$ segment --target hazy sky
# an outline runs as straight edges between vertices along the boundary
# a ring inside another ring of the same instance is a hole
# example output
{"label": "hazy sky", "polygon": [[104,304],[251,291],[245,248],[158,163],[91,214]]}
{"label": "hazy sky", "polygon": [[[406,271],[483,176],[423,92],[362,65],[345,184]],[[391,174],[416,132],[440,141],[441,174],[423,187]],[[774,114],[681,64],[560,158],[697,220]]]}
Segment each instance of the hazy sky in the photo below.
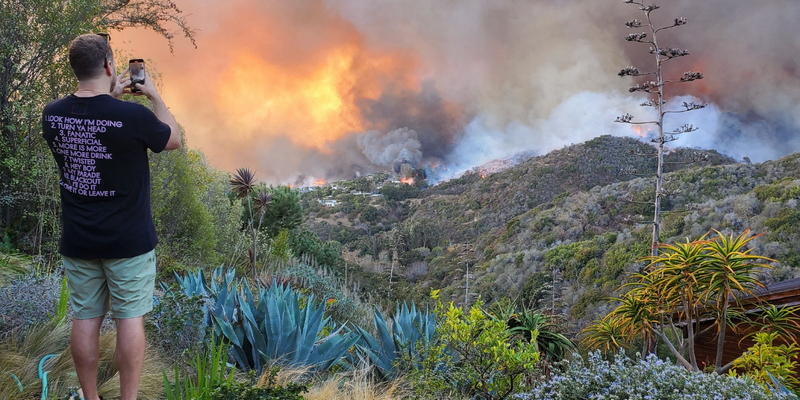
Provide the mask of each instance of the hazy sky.
{"label": "hazy sky", "polygon": [[[165,41],[150,31],[128,31],[114,35],[114,44],[151,61],[147,66],[160,72],[164,99],[186,129],[189,146],[202,149],[216,166],[228,170],[243,166],[258,169],[260,178],[276,182],[300,183],[322,178],[340,178],[389,168],[400,161],[434,167],[445,176],[489,160],[525,150],[546,151],[604,134],[637,135],[631,127],[612,123],[616,116],[627,112],[645,118],[647,110],[637,106],[644,98],[626,92],[633,79],[616,77],[619,69],[631,64],[648,71],[653,63],[644,45],[624,42],[626,20],[643,17],[636,7],[617,0],[442,0],[436,1],[378,0],[175,0],[197,32],[197,50],[186,40],[178,38],[172,55]],[[800,2],[785,0],[672,0],[654,14],[659,24],[669,24],[676,16],[688,17],[689,25],[660,33],[659,44],[691,50],[691,56],[665,64],[670,77],[678,77],[686,70],[701,70],[707,77],[701,82],[667,88],[667,96],[711,103],[707,109],[671,120],[672,127],[689,121],[702,128],[679,144],[715,148],[739,158],[746,155],[758,162],[800,150],[800,83],[798,79]]]}

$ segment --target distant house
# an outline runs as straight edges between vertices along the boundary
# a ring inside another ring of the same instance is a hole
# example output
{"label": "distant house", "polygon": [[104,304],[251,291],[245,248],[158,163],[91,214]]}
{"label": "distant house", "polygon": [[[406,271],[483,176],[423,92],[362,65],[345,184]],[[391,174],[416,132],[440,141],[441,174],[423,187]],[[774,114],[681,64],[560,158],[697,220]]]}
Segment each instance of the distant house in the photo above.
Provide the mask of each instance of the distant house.
{"label": "distant house", "polygon": [[383,197],[384,195],[380,193],[373,193],[369,196],[375,198],[379,197]]}
{"label": "distant house", "polygon": [[[761,302],[774,305],[779,308],[800,304],[800,278],[796,278],[768,285],[764,288],[758,288],[753,292],[758,297],[746,296],[741,300],[747,313],[758,313],[756,306]],[[723,350],[722,363],[724,365],[737,358],[755,343],[751,337],[744,337],[748,332],[734,332],[731,328],[726,334]],[[715,329],[710,329],[696,339],[695,344],[695,352],[698,362],[707,365],[714,365],[716,357],[717,338]],[[714,324],[714,319],[700,320],[698,332],[702,332]],[[684,335],[686,335],[686,329],[684,325]]]}
{"label": "distant house", "polygon": [[312,187],[302,187],[299,190],[299,194],[300,192],[302,194],[311,192],[315,189]]}
{"label": "distant house", "polygon": [[322,200],[318,200],[320,204],[321,204],[324,206],[334,207],[338,205],[338,201],[333,199],[324,199]]}

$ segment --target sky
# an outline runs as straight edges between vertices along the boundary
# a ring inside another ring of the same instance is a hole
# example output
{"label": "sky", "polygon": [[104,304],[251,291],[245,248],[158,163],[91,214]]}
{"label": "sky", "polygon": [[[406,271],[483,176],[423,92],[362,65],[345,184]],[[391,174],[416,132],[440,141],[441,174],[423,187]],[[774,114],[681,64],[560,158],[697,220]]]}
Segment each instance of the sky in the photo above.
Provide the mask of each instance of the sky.
{"label": "sky", "polygon": [[[172,53],[166,40],[151,31],[127,30],[114,35],[114,45],[147,63],[148,70],[158,72],[164,100],[186,131],[187,146],[202,150],[213,165],[227,171],[250,166],[264,182],[301,185],[394,169],[405,162],[429,170],[432,180],[447,179],[477,165],[526,150],[541,153],[606,134],[621,136],[653,136],[653,128],[636,129],[613,121],[626,112],[643,121],[653,117],[653,109],[638,106],[647,99],[626,89],[640,81],[616,76],[620,69],[630,65],[649,72],[655,65],[646,45],[624,41],[624,35],[645,29],[627,29],[624,22],[644,16],[637,6],[617,0],[292,0],[175,0],[196,32],[197,49],[187,40],[176,36]],[[785,0],[671,0],[653,14],[656,26],[671,25],[676,17],[687,17],[688,25],[659,32],[659,45],[690,50],[690,56],[665,62],[666,78],[678,78],[686,71],[703,71],[705,80],[665,88],[670,107],[679,109],[684,100],[708,104],[706,109],[668,117],[666,129],[689,123],[700,128],[672,145],[715,149],[739,159],[746,156],[758,163],[800,150],[800,82],[798,72],[800,2]]]}

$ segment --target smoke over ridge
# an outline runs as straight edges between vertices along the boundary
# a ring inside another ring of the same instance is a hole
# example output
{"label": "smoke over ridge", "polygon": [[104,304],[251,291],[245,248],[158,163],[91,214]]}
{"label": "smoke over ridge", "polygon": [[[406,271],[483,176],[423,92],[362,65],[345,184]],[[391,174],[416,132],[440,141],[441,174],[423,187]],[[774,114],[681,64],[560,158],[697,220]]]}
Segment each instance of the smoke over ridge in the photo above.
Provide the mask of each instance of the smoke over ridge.
{"label": "smoke over ridge", "polygon": [[[609,0],[593,2],[574,0],[475,0],[423,2],[408,0],[377,2],[365,0],[233,0],[226,2],[186,0],[179,6],[191,13],[190,22],[199,30],[197,51],[177,41],[174,57],[163,43],[147,32],[124,32],[125,46],[136,55],[151,59],[162,74],[165,99],[186,131],[190,145],[200,147],[216,165],[229,170],[245,165],[257,168],[261,179],[299,184],[310,183],[316,178],[340,178],[392,168],[399,162],[436,167],[442,178],[509,154],[535,149],[544,152],[604,134],[636,136],[631,126],[613,123],[614,117],[629,112],[644,121],[652,111],[638,106],[645,98],[626,92],[635,81],[616,77],[620,68],[631,64],[646,72],[654,64],[644,45],[625,42],[625,21],[642,16],[636,7]],[[688,16],[689,25],[660,33],[660,44],[692,51],[691,56],[667,62],[666,73],[674,78],[691,69],[705,72],[706,80],[666,88],[672,106],[688,99],[711,104],[708,108],[668,119],[666,129],[690,122],[701,129],[682,138],[675,145],[715,148],[729,155],[762,161],[800,150],[800,81],[798,73],[800,3],[792,1],[672,0],[654,14],[658,25],[668,25],[675,17]]]}

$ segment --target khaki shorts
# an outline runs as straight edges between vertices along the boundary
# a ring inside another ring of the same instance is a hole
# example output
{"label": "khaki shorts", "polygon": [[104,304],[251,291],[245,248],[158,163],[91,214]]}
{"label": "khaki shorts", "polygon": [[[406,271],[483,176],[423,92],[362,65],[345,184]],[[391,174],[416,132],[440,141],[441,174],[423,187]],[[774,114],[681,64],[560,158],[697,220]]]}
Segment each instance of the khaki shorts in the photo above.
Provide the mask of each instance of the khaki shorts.
{"label": "khaki shorts", "polygon": [[95,259],[91,260],[72,258],[64,256],[63,260],[75,319],[90,319],[103,316],[111,309],[114,318],[123,319],[140,317],[153,309],[153,296],[156,272],[155,249],[139,256],[119,259]]}

